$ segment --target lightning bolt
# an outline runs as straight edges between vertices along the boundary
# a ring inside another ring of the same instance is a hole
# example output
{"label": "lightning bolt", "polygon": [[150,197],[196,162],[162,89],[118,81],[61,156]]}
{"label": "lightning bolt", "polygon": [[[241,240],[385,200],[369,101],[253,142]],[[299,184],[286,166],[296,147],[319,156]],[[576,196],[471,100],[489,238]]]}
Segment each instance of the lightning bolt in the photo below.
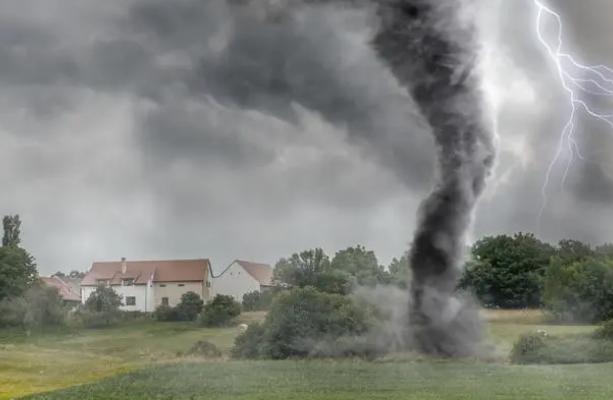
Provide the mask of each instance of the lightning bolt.
{"label": "lightning bolt", "polygon": [[[602,113],[584,98],[589,97],[607,97],[613,100],[613,69],[604,65],[585,65],[579,62],[563,48],[563,25],[560,14],[550,8],[540,0],[533,0],[537,8],[536,27],[536,32],[539,42],[544,48],[555,68],[561,85],[567,96],[570,108],[567,120],[561,132],[556,152],[546,171],[545,180],[542,187],[542,205],[539,215],[539,227],[548,202],[548,189],[554,168],[566,148],[568,152],[568,161],[564,170],[561,183],[563,187],[571,167],[575,159],[585,160],[575,139],[578,117],[583,116],[608,125],[613,131],[613,114]],[[557,33],[555,41],[552,43],[544,37],[544,33],[546,18],[554,23]]]}

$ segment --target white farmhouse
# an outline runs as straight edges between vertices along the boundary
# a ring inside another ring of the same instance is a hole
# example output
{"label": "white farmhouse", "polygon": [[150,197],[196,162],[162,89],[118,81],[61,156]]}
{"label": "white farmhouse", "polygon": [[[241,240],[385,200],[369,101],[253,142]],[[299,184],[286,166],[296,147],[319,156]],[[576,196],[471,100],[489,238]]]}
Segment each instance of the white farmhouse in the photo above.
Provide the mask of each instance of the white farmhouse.
{"label": "white farmhouse", "polygon": [[273,271],[271,265],[240,260],[235,260],[225,269],[219,275],[211,274],[213,276],[211,290],[212,296],[217,294],[230,295],[234,297],[237,301],[241,302],[244,294],[255,291],[261,292],[272,287],[272,281]]}
{"label": "white farmhouse", "polygon": [[94,262],[91,268],[81,282],[81,297],[83,304],[99,285],[111,286],[122,298],[123,305],[121,309],[127,311],[135,311],[152,312],[161,304],[176,306],[180,301],[182,294],[191,291],[197,293],[206,302],[210,296],[209,289],[211,285],[209,273],[210,269],[209,259],[181,260],[140,261],[127,261],[124,257],[121,261],[107,262]]}

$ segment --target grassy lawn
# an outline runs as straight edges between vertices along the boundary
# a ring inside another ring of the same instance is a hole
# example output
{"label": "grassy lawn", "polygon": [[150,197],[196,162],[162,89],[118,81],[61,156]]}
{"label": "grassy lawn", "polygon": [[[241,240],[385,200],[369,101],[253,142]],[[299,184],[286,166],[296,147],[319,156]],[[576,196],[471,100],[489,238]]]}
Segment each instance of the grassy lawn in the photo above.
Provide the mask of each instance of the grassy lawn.
{"label": "grassy lawn", "polygon": [[[148,321],[130,323],[117,327],[104,329],[36,334],[29,337],[10,331],[0,331],[0,399],[10,399],[20,395],[45,391],[97,380],[101,378],[163,362],[176,361],[178,357],[177,353],[186,351],[198,340],[210,341],[226,352],[232,347],[234,338],[238,333],[238,328],[208,329],[202,328],[190,323],[163,323]],[[241,321],[248,322],[263,318],[263,313],[244,313]]]}
{"label": "grassy lawn", "polygon": [[[208,361],[181,358],[178,353],[188,350],[197,340],[208,340],[227,353],[239,328],[206,329],[187,323],[165,323],[149,322],[133,323],[109,329],[51,333],[27,336],[0,331],[0,399],[5,399],[86,384],[35,398],[88,399],[138,399],[161,398],[165,399],[216,398],[274,399],[278,398],[333,399],[379,398],[384,399],[550,399],[613,399],[613,386],[607,384],[613,371],[613,364],[550,366],[515,366],[504,362],[512,345],[520,334],[541,329],[556,335],[590,332],[594,326],[550,325],[539,311],[487,311],[482,315],[488,323],[489,339],[496,346],[497,362],[421,360],[417,362],[409,357],[401,361],[360,362],[356,361],[251,362],[222,360]],[[245,313],[242,318],[246,322],[261,319],[262,313]]]}

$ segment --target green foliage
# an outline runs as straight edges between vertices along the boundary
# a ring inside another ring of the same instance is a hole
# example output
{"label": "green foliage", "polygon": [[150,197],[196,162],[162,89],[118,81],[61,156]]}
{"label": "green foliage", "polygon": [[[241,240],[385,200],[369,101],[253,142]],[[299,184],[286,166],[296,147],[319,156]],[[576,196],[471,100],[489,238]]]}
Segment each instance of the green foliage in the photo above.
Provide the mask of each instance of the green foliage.
{"label": "green foliage", "polygon": [[261,291],[255,291],[247,293],[243,295],[242,303],[242,307],[244,311],[257,311],[268,310],[272,303],[274,297],[278,290],[272,289],[268,290]]}
{"label": "green foliage", "polygon": [[373,251],[367,251],[364,246],[357,245],[356,247],[351,247],[337,252],[331,262],[330,266],[333,271],[340,271],[352,277],[352,280],[359,285],[370,286],[374,286],[377,284],[386,284],[390,283],[392,279],[390,274],[380,265]]}
{"label": "green foliage", "polygon": [[217,294],[214,299],[205,305],[199,318],[202,325],[209,327],[216,327],[229,325],[241,314],[241,305],[231,296]]}
{"label": "green foliage", "polygon": [[465,267],[465,271],[460,283],[460,288],[471,289],[484,305],[490,307],[515,308],[536,307],[540,305],[543,285],[543,278],[550,259],[554,252],[554,248],[548,244],[542,242],[530,234],[519,233],[513,236],[501,235],[493,237],[486,237],[478,241],[472,248],[472,259]]}
{"label": "green foliage", "polygon": [[3,217],[3,232],[2,247],[18,247],[20,243],[20,229],[21,223],[19,215],[10,216],[8,215]]}
{"label": "green foliage", "polygon": [[236,337],[234,345],[231,351],[232,358],[247,359],[255,359],[264,357],[264,352],[263,348],[264,344],[264,338],[265,330],[263,325],[257,322],[249,325],[246,331]]}
{"label": "green foliage", "polygon": [[176,308],[169,306],[170,305],[161,304],[154,310],[153,317],[158,321],[168,322],[171,321],[178,321],[179,317]]}
{"label": "green foliage", "polygon": [[65,325],[66,319],[66,311],[61,298],[55,288],[37,284],[31,287],[21,296],[5,300],[0,303],[0,326],[18,326],[27,329],[37,329],[45,327]]}
{"label": "green foliage", "polygon": [[179,320],[190,321],[194,321],[199,315],[203,308],[204,302],[197,293],[190,291],[185,293],[181,296],[181,300],[176,309],[176,313]]}
{"label": "green foliage", "polygon": [[32,256],[25,250],[18,247],[6,246],[0,248],[0,300],[19,296],[37,281],[37,274],[36,265]]}
{"label": "green foliage", "polygon": [[393,258],[388,268],[390,276],[391,282],[403,288],[407,288],[411,279],[411,273],[409,259],[409,253],[407,250],[399,259]]}
{"label": "green foliage", "polygon": [[563,337],[551,336],[536,333],[522,336],[514,345],[511,355],[511,362],[519,364],[559,364],[592,363],[610,362],[613,361],[613,341],[594,338],[593,334],[576,335]]}
{"label": "green foliage", "polygon": [[613,341],[613,319],[606,321],[594,332],[594,337],[598,339],[603,339]]}
{"label": "green foliage", "polygon": [[330,262],[328,257],[322,249],[318,248],[293,254],[291,257],[282,259],[276,263],[274,271],[274,279],[281,282],[288,284],[294,287],[301,287],[312,286],[324,291],[331,291],[337,293],[344,293],[348,292],[350,288],[349,275],[340,271],[333,271],[330,267]]}
{"label": "green foliage", "polygon": [[539,353],[545,346],[545,339],[542,334],[534,333],[522,335],[513,346],[511,354],[511,361],[515,363],[531,363],[538,362],[540,359]]}
{"label": "green foliage", "polygon": [[118,322],[121,316],[118,308],[122,305],[121,298],[112,288],[105,286],[98,286],[86,301],[83,307],[77,311],[77,316],[85,327],[92,328],[98,328],[112,325]]}
{"label": "green foliage", "polygon": [[544,302],[546,307],[560,320],[569,321],[590,322],[601,321],[613,318],[613,260],[592,258],[581,261],[566,263],[562,259],[555,257],[552,261],[547,271],[545,279]]}
{"label": "green foliage", "polygon": [[222,353],[217,346],[212,343],[205,340],[200,340],[193,345],[187,353],[189,355],[202,357],[209,358],[217,358],[222,356]]}
{"label": "green foliage", "polygon": [[293,289],[277,296],[262,326],[249,329],[237,338],[233,354],[238,357],[279,359],[293,357],[322,356],[338,356],[350,354],[355,348],[347,345],[337,346],[366,333],[369,326],[369,316],[366,310],[357,306],[350,298],[338,294],[322,293],[311,287]]}

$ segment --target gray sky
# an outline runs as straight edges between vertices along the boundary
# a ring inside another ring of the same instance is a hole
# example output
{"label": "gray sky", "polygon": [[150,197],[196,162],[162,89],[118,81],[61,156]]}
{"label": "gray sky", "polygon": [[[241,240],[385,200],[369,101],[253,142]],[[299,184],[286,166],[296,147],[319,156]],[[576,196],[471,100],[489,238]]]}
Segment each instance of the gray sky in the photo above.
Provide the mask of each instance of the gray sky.
{"label": "gray sky", "polygon": [[[368,45],[378,22],[370,10],[316,6],[283,9],[274,1],[259,1],[250,6],[239,1],[157,0],[8,0],[0,3],[0,141],[0,214],[19,213],[23,221],[23,244],[37,258],[42,275],[58,270],[87,269],[93,260],[209,257],[218,269],[236,257],[269,263],[300,249],[321,246],[329,253],[358,242],[374,250],[385,265],[409,246],[417,207],[434,182],[433,142],[407,96]],[[479,0],[484,42],[487,52],[486,87],[498,100],[499,162],[478,210],[472,236],[520,231],[537,231],[542,185],[569,108],[552,68],[534,36],[535,9],[531,0]],[[548,241],[568,237],[596,242],[613,241],[613,177],[610,156],[613,133],[601,125],[582,120],[576,137],[588,162],[575,162],[563,190],[559,184],[565,156],[554,170],[539,234]],[[589,64],[613,63],[612,25],[613,3],[607,0],[560,0],[550,3],[563,14],[567,47]]]}

